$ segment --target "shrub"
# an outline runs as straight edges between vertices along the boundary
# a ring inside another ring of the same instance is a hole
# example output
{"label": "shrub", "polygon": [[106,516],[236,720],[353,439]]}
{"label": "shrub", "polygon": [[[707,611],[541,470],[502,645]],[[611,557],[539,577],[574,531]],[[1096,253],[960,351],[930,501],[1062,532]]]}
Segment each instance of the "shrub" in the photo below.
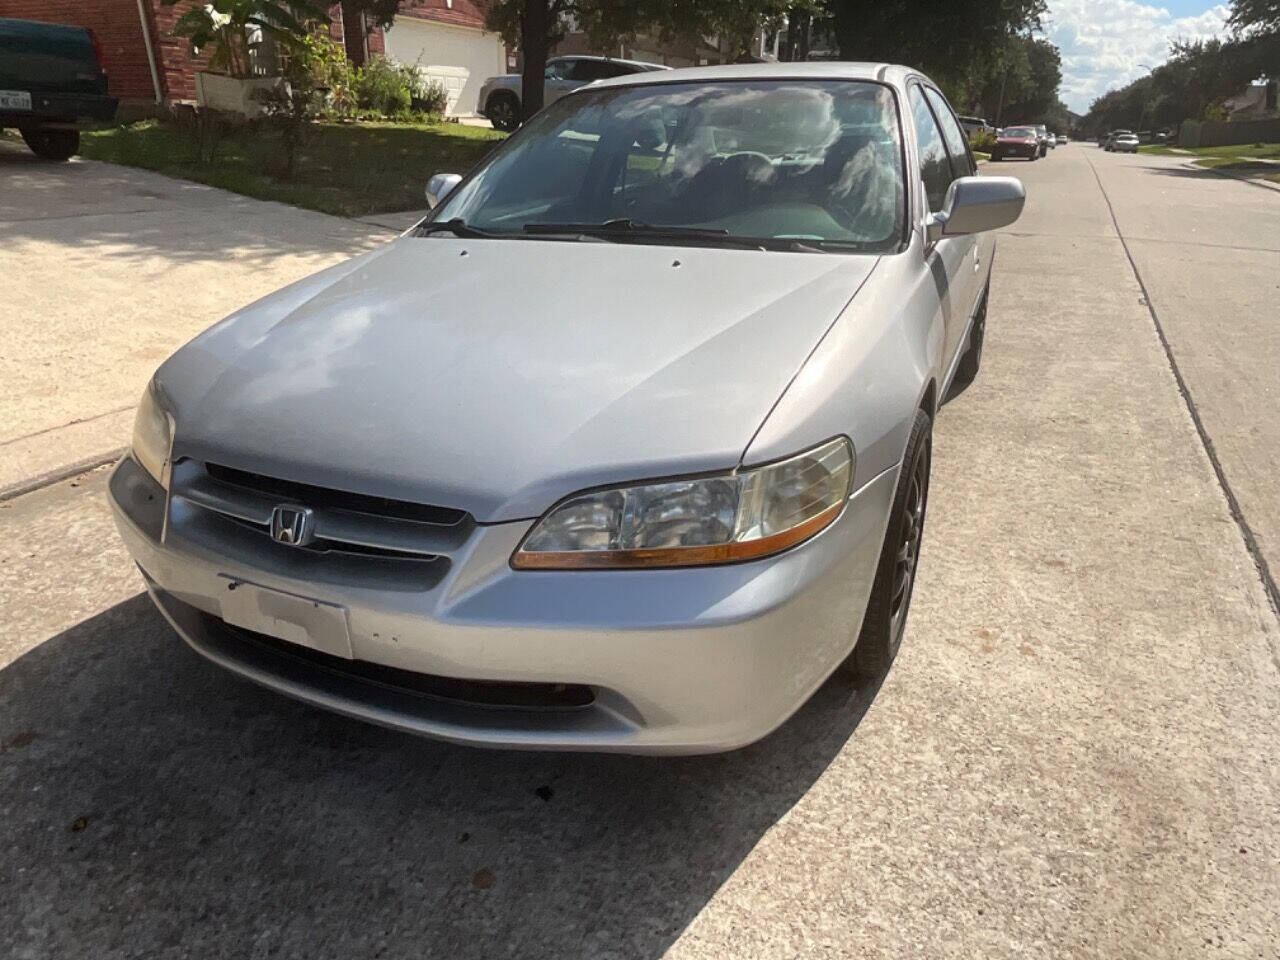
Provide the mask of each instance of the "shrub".
{"label": "shrub", "polygon": [[969,137],[970,146],[973,151],[986,153],[990,154],[995,146],[996,140],[995,135],[987,130],[973,132]]}
{"label": "shrub", "polygon": [[262,105],[268,122],[279,130],[284,151],[284,178],[293,179],[298,152],[308,134],[311,121],[320,116],[325,106],[325,95],[348,68],[345,54],[328,35],[316,33],[295,38],[288,44],[282,72],[283,83],[271,88],[256,91],[254,96]]}
{"label": "shrub", "polygon": [[412,101],[412,95],[404,74],[403,68],[382,57],[374,57],[362,68],[354,72],[353,90],[356,107],[362,111],[371,111],[379,115],[392,117],[409,112]]}
{"label": "shrub", "polygon": [[398,67],[410,92],[412,110],[417,113],[439,116],[443,115],[447,107],[448,96],[445,87],[440,81],[429,78],[421,66],[416,64],[403,64]]}

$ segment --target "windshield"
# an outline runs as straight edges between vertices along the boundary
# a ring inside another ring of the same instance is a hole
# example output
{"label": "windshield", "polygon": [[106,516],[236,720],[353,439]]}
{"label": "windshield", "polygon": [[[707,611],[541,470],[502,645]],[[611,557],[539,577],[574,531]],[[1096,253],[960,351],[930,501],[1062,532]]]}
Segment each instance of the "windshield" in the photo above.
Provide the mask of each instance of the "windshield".
{"label": "windshield", "polygon": [[[561,224],[578,228],[626,222],[645,230],[607,231],[610,240],[653,243],[709,242],[730,245],[745,238],[801,241],[816,248],[880,252],[896,247],[902,232],[904,196],[899,129],[893,94],[883,85],[868,82],[781,80],[683,83],[583,90],[551,105],[498,150],[434,212],[433,222],[460,221],[472,228],[499,235],[555,235],[546,228]],[[689,236],[663,235],[652,228],[685,228]]]}
{"label": "windshield", "polygon": [[1001,136],[1008,138],[1031,138],[1035,136],[1035,132],[1029,128],[1017,127],[1006,129]]}

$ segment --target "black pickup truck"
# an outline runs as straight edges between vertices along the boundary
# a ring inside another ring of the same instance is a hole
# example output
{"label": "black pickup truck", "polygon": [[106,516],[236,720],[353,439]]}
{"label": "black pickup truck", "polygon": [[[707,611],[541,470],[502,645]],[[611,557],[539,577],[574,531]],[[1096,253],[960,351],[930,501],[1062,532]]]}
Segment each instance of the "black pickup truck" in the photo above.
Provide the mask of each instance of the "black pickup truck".
{"label": "black pickup truck", "polygon": [[111,119],[115,116],[117,99],[107,95],[107,78],[103,69],[99,46],[91,31],[82,27],[0,18],[0,128],[17,128],[32,151],[43,159],[66,160],[79,150],[79,122]]}

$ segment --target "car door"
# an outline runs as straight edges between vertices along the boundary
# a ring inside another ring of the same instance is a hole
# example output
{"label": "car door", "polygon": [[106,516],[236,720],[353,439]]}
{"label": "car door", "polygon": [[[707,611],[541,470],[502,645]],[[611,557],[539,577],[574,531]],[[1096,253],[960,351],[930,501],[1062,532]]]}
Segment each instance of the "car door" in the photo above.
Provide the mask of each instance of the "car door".
{"label": "car door", "polygon": [[[990,263],[996,238],[990,233],[981,233],[958,239],[968,240],[972,268],[962,272],[953,291],[953,298],[960,311],[957,336],[953,349],[959,347],[971,317],[976,313],[988,273],[984,266]],[[940,92],[931,87],[925,87],[925,95],[939,123],[955,179],[976,175],[976,166],[969,147],[968,138],[964,136],[954,112]]]}
{"label": "car door", "polygon": [[573,74],[579,62],[579,58],[565,57],[555,59],[548,62],[545,72],[544,93],[544,104],[549,105],[577,87],[582,85],[583,81],[573,79]]}
{"label": "car door", "polygon": [[[964,313],[965,287],[973,272],[973,240],[972,236],[944,237],[929,243],[926,232],[925,259],[937,289],[944,320],[944,336],[942,370],[944,376],[950,376],[957,345],[963,335],[968,318]],[[941,129],[928,102],[922,84],[913,81],[908,88],[909,108],[916,135],[920,179],[923,183],[927,207],[923,214],[926,221],[929,214],[942,212],[948,187],[955,178]]]}

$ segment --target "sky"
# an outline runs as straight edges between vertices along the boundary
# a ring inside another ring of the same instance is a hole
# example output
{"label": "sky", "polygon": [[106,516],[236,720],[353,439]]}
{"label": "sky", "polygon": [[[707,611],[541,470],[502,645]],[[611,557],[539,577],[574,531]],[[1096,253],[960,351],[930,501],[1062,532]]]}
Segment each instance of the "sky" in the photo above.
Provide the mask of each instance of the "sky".
{"label": "sky", "polygon": [[1119,88],[1148,72],[1140,64],[1155,67],[1168,58],[1171,39],[1204,39],[1225,34],[1224,22],[1230,11],[1226,3],[1210,4],[1203,0],[1171,0],[1158,6],[1133,0],[1048,0],[1049,10],[1044,22],[1046,36],[1061,50],[1063,79],[1059,94],[1073,112],[1085,113],[1093,99],[1111,89]]}

